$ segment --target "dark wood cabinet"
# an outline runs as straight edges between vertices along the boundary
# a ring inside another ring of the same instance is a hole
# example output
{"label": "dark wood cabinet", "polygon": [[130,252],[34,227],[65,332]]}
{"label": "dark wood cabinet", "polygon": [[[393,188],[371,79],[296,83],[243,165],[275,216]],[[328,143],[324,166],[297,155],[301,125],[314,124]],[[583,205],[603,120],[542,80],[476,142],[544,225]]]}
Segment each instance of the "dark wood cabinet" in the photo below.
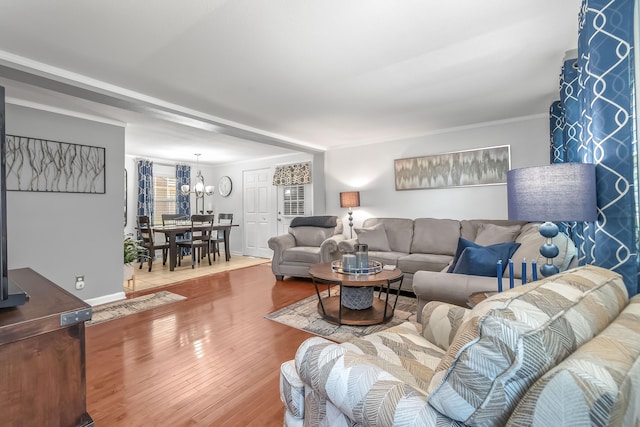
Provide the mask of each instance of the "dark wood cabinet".
{"label": "dark wood cabinet", "polygon": [[9,278],[28,294],[28,300],[24,305],[14,308],[0,310],[0,423],[4,426],[93,426],[93,421],[86,410],[85,337],[84,320],[91,317],[91,307],[81,300],[30,269],[9,270]]}

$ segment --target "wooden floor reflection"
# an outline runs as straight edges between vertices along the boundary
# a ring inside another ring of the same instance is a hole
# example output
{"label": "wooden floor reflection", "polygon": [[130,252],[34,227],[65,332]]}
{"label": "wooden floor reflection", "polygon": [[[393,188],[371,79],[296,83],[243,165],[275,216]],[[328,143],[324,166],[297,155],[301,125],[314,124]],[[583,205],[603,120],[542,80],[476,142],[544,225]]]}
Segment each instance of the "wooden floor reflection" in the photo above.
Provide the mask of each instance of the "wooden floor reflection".
{"label": "wooden floor reflection", "polygon": [[288,279],[277,283],[268,263],[193,279],[162,288],[186,296],[185,300],[87,328],[87,407],[97,426],[282,426],[284,410],[279,398],[279,367],[282,362],[293,358],[298,345],[311,334],[262,318],[267,314],[315,293],[311,281]]}

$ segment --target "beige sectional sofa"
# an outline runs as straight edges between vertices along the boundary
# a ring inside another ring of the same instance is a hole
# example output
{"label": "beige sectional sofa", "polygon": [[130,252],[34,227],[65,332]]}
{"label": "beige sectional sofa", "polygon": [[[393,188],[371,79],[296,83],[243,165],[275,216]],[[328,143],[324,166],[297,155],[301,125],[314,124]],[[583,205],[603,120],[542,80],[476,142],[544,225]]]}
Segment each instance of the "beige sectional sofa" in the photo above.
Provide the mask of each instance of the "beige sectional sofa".
{"label": "beige sectional sofa", "polygon": [[479,425],[488,426],[640,426],[640,294],[629,300],[622,278],[609,270],[585,265],[493,296],[471,309],[434,301],[424,306],[421,324],[407,323],[341,344],[318,337],[310,338],[301,344],[293,360],[283,363],[280,372],[281,399],[286,407],[284,426],[344,426],[365,425],[406,427]]}
{"label": "beige sectional sofa", "polygon": [[[460,238],[485,246],[509,242],[516,242],[521,244],[512,256],[515,264],[514,275],[517,279],[521,278],[521,264],[523,259],[530,261],[536,259],[539,264],[544,262],[538,251],[545,239],[538,232],[538,224],[501,220],[461,220],[430,218],[407,219],[403,218],[369,218],[364,221],[362,227],[355,228],[358,237],[339,242],[338,247],[341,253],[353,252],[355,243],[366,243],[369,247],[369,259],[396,265],[404,274],[402,290],[415,292],[421,304],[418,313],[426,301],[435,300],[465,305],[466,299],[472,292],[497,290],[497,279],[493,277],[481,277],[458,274],[447,273],[455,257]],[[575,247],[566,236],[559,234],[554,241],[560,248],[562,253],[553,261],[561,270],[566,270],[574,259],[576,252]],[[469,280],[475,284],[469,285]]]}

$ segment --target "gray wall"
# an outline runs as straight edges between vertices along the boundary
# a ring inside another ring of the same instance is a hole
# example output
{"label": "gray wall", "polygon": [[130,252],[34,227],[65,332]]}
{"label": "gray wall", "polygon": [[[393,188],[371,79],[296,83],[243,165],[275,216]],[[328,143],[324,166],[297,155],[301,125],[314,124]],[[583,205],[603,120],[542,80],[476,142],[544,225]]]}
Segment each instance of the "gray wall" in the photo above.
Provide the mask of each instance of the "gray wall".
{"label": "gray wall", "polygon": [[[10,134],[102,147],[106,147],[106,194],[54,193],[25,192],[11,191],[7,193],[8,265],[10,269],[29,267],[68,291],[85,300],[101,297],[112,299],[124,297],[123,290],[122,228],[124,191],[123,184],[124,128],[116,126],[15,105],[7,104],[6,132]],[[75,289],[75,275],[84,275],[86,286],[81,292]]]}
{"label": "gray wall", "polygon": [[[484,218],[495,219],[507,219],[506,185],[396,191],[394,177],[394,159],[406,158],[503,145],[511,145],[511,168],[549,164],[549,121],[547,117],[529,117],[516,121],[484,124],[411,139],[329,151],[326,156],[325,176],[326,180],[327,212],[339,216],[348,224],[346,209],[341,209],[339,205],[339,191],[360,190],[361,206],[354,209],[354,226],[359,226],[364,219],[371,217],[398,217],[409,218],[428,217],[462,219]],[[348,236],[348,226],[344,232]]]}

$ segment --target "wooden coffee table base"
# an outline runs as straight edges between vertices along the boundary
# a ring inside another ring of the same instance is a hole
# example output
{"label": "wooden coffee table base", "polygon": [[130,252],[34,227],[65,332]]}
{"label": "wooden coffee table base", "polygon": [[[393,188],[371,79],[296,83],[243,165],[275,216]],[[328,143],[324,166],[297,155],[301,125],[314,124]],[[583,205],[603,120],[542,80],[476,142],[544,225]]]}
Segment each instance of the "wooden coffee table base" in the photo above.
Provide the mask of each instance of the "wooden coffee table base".
{"label": "wooden coffee table base", "polygon": [[[322,303],[318,302],[318,312],[327,322],[338,325],[342,324],[351,325],[371,325],[383,323],[389,320],[393,317],[393,308],[383,300],[374,296],[372,307],[361,310],[354,310],[340,305],[340,296],[332,296],[322,299]],[[386,317],[385,314],[385,305],[386,307]]]}

